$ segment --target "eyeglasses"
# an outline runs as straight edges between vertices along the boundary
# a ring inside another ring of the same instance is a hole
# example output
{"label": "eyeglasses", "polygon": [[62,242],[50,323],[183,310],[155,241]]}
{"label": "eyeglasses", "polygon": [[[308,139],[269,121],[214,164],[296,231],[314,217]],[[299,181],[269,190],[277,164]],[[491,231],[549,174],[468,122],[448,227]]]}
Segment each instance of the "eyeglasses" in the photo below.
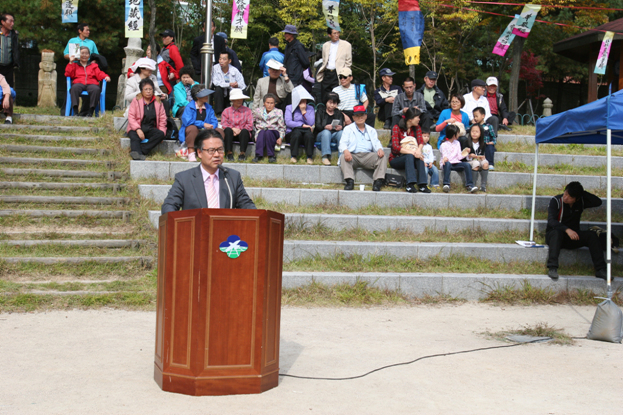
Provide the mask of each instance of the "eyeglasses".
{"label": "eyeglasses", "polygon": [[339,79],[346,79],[350,76],[347,76],[339,75]]}
{"label": "eyeglasses", "polygon": [[219,148],[215,148],[201,149],[201,151],[206,152],[210,155],[212,155],[216,152],[218,152],[221,154],[223,154],[225,150],[223,149],[225,148],[221,147]]}

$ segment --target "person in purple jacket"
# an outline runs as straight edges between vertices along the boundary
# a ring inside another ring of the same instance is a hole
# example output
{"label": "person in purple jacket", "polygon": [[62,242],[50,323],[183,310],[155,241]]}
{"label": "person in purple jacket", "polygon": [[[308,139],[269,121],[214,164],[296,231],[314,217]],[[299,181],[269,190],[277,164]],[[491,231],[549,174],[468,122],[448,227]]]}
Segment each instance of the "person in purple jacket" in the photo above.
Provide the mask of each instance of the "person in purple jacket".
{"label": "person in purple jacket", "polygon": [[291,163],[297,163],[298,154],[300,145],[304,145],[307,156],[307,164],[313,164],[314,143],[315,139],[313,134],[315,119],[315,115],[314,108],[307,102],[315,100],[301,84],[292,90],[292,104],[287,106],[285,110],[286,135],[285,137],[286,143],[290,143]]}

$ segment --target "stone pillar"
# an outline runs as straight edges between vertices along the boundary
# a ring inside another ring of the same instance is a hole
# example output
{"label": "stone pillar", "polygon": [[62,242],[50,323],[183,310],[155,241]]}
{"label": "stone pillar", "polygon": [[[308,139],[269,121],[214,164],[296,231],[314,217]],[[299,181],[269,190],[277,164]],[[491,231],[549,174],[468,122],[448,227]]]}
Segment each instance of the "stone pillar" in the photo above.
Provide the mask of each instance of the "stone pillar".
{"label": "stone pillar", "polygon": [[124,48],[126,55],[125,62],[123,65],[123,71],[119,78],[117,90],[117,95],[116,106],[120,108],[125,108],[125,102],[124,98],[125,94],[125,84],[127,77],[127,73],[130,67],[140,58],[144,56],[144,52],[141,47],[141,38],[128,38],[128,46]]}
{"label": "stone pillar", "polygon": [[551,99],[547,98],[543,101],[543,116],[551,116],[552,114],[553,103],[552,103]]}
{"label": "stone pillar", "polygon": [[37,107],[57,107],[57,78],[56,65],[54,62],[54,51],[46,49],[42,51],[42,56],[40,64],[39,63],[40,69],[38,75],[38,96]]}

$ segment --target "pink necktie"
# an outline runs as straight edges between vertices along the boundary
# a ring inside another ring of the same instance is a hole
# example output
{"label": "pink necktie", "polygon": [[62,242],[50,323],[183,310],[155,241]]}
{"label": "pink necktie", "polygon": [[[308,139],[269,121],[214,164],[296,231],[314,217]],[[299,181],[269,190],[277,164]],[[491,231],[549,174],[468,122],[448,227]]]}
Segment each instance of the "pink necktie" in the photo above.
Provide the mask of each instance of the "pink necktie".
{"label": "pink necktie", "polygon": [[215,189],[214,182],[215,179],[216,181],[216,175],[212,175],[208,177],[207,182],[208,182],[206,187],[207,189],[208,208],[219,208],[219,200],[218,195]]}

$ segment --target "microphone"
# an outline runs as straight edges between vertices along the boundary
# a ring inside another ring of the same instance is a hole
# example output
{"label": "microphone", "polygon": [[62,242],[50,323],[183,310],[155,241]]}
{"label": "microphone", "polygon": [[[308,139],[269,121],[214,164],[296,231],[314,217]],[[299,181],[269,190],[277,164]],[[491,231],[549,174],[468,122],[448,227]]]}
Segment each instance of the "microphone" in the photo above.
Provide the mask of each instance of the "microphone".
{"label": "microphone", "polygon": [[228,181],[226,176],[228,173],[228,169],[225,167],[221,165],[218,166],[218,167],[223,173],[223,177],[227,186],[230,197],[230,209],[233,209],[233,199],[231,189]]}

